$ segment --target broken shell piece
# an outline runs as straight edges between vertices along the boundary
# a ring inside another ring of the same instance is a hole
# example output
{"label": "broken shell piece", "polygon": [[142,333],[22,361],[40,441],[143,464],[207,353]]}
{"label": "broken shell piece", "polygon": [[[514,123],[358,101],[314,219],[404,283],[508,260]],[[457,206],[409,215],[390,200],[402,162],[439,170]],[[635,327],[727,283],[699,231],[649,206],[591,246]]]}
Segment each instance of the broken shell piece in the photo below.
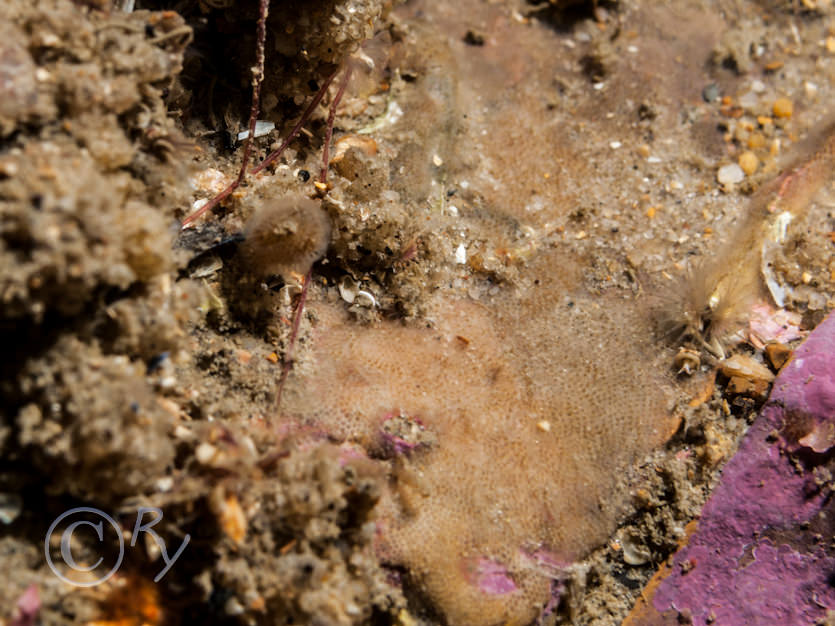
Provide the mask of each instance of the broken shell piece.
{"label": "broken shell piece", "polygon": [[789,347],[781,343],[771,343],[765,347],[766,354],[773,367],[778,370],[782,369],[782,368],[791,357],[793,352]]}
{"label": "broken shell piece", "polygon": [[358,290],[356,296],[356,304],[368,308],[375,308],[378,306],[378,302],[372,293],[364,290]]}
{"label": "broken shell piece", "polygon": [[773,218],[767,227],[765,239],[762,246],[761,257],[761,272],[765,283],[777,307],[784,307],[787,289],[779,283],[773,268],[772,257],[787,238],[788,227],[794,217],[790,211],[783,211]]}
{"label": "broken shell piece", "polygon": [[651,552],[648,547],[641,542],[640,539],[630,534],[625,534],[621,540],[621,544],[623,552],[623,558],[626,563],[630,565],[643,565],[651,560]]}
{"label": "broken shell piece", "polygon": [[[213,195],[218,193],[226,187],[230,181],[228,177],[221,171],[215,168],[208,168],[195,174],[191,177],[189,182],[194,189]],[[203,199],[204,204],[209,199]]]}
{"label": "broken shell piece", "polygon": [[[275,128],[275,124],[273,122],[266,120],[257,120],[255,124],[254,137],[257,138],[268,134]],[[243,141],[249,137],[249,129],[237,133],[237,141],[239,142]]]}
{"label": "broken shell piece", "polygon": [[738,377],[752,381],[761,381],[770,382],[774,380],[774,374],[763,364],[744,354],[736,354],[721,362],[720,367],[723,374],[730,378],[734,377]]}
{"label": "broken shell piece", "polygon": [[800,329],[802,318],[800,314],[782,309],[776,310],[767,304],[762,303],[752,307],[749,323],[749,338],[752,344],[759,349],[763,349],[765,345],[773,342],[786,343],[802,337],[804,334]]}
{"label": "broken shell piece", "polygon": [[356,148],[369,157],[377,154],[377,143],[372,137],[350,134],[352,135],[345,135],[335,142],[334,149],[334,154],[330,161],[336,165],[342,160],[349,149]]}
{"label": "broken shell piece", "polygon": [[349,304],[353,304],[356,298],[359,288],[358,284],[349,276],[344,276],[338,284],[339,293],[343,300]]}
{"label": "broken shell piece", "polygon": [[812,450],[817,453],[823,453],[827,451],[835,445],[835,424],[831,422],[820,422],[814,420],[810,431],[803,437],[798,440],[799,444]]}
{"label": "broken shell piece", "polygon": [[746,396],[761,401],[766,399],[769,389],[769,382],[762,380],[751,380],[736,376],[732,376],[728,383],[727,392],[732,395],[737,395]]}

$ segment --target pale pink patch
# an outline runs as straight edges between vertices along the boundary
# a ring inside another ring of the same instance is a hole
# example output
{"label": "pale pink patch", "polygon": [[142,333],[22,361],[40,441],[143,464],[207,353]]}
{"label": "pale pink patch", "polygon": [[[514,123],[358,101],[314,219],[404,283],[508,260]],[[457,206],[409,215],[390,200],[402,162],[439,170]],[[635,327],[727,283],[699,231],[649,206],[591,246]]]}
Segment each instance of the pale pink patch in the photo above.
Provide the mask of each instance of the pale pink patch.
{"label": "pale pink patch", "polygon": [[687,448],[680,450],[675,454],[676,460],[681,461],[686,461],[692,454],[691,450]]}
{"label": "pale pink patch", "polygon": [[802,320],[800,314],[783,309],[775,310],[770,305],[760,302],[752,308],[749,323],[749,339],[753,345],[759,349],[763,349],[766,344],[773,342],[785,343],[802,337],[806,334],[798,328]]}
{"label": "pale pink patch", "polygon": [[551,578],[556,579],[565,578],[567,569],[570,565],[569,561],[562,559],[556,554],[544,547],[540,547],[533,551],[521,550],[521,554],[527,559],[537,566],[540,571]]}
{"label": "pale pink patch", "polygon": [[362,460],[366,460],[369,458],[362,448],[355,444],[345,442],[339,446],[339,462],[341,467],[348,465],[353,461]]}
{"label": "pale pink patch", "polygon": [[817,453],[823,453],[827,451],[835,445],[835,426],[832,422],[820,421],[815,420],[810,431],[803,437],[798,439],[798,443],[803,446],[811,449]]}
{"label": "pale pink patch", "polygon": [[10,621],[10,626],[33,626],[37,621],[37,616],[41,607],[41,603],[37,586],[32,583],[19,598],[16,605],[17,613],[15,617]]}
{"label": "pale pink patch", "polygon": [[477,586],[484,593],[490,595],[502,595],[516,591],[518,587],[504,566],[494,561],[483,557],[475,560],[475,562],[470,561],[466,564],[470,575],[471,582]]}
{"label": "pale pink patch", "polygon": [[566,588],[565,584],[570,576],[569,572],[570,562],[544,547],[541,547],[533,551],[521,550],[522,557],[533,563],[539,572],[551,578],[551,591],[547,603],[543,608],[536,624],[541,626],[547,617],[556,611],[565,592]]}

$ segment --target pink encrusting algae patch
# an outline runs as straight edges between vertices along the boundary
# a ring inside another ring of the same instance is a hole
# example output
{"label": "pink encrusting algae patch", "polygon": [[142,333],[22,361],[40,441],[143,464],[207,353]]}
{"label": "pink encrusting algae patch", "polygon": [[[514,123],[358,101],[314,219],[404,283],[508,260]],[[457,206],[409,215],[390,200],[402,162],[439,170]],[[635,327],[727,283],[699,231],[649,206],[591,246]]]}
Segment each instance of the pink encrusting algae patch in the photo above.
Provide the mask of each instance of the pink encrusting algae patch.
{"label": "pink encrusting algae patch", "polygon": [[829,609],[835,608],[835,588],[831,582],[835,573],[835,551],[830,544],[834,511],[828,479],[833,461],[835,413],[835,316],[831,316],[813,332],[776,379],[770,399],[747,434],[734,458],[727,464],[720,485],[704,507],[697,531],[674,558],[672,572],[659,586],[652,601],[655,609],[663,614],[672,610],[691,616],[693,624],[810,624],[825,617]]}
{"label": "pink encrusting algae patch", "polygon": [[472,582],[484,593],[490,595],[500,595],[516,591],[518,588],[506,568],[497,562],[484,558],[480,558],[476,560],[473,568],[471,563],[467,563],[468,569],[471,568]]}

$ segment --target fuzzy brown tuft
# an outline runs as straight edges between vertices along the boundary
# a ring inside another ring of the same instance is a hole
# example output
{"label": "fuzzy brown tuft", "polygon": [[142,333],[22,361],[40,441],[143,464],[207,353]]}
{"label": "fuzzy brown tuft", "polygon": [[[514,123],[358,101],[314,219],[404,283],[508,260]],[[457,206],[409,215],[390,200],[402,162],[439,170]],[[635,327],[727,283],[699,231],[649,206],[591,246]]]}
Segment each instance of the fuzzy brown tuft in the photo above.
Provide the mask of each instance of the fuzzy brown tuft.
{"label": "fuzzy brown tuft", "polygon": [[715,353],[721,352],[744,323],[747,312],[761,293],[761,285],[756,260],[743,249],[737,249],[738,253],[730,251],[696,265],[660,292],[655,312],[656,323],[660,335],[667,341],[675,345],[690,343]]}
{"label": "fuzzy brown tuft", "polygon": [[290,280],[292,274],[305,275],[313,263],[324,256],[330,240],[331,224],[328,216],[318,202],[302,196],[291,196],[267,203],[250,218],[244,229],[244,240],[240,248],[240,253],[252,272],[258,276],[279,275],[286,281]]}

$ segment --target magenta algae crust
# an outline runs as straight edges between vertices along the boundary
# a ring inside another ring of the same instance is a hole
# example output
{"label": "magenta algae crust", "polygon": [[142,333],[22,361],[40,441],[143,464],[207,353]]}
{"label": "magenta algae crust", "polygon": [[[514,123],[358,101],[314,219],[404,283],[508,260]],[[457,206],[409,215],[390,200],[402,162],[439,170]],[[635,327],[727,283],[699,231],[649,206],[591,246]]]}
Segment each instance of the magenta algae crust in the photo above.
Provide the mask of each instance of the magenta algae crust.
{"label": "magenta algae crust", "polygon": [[810,624],[825,618],[828,610],[835,608],[835,549],[830,545],[835,513],[830,488],[832,467],[835,457],[835,316],[830,315],[799,348],[775,381],[770,398],[723,472],[723,479],[703,509],[699,525],[688,544],[675,555],[671,574],[661,582],[653,599],[654,608],[663,613],[674,610],[691,616],[693,624]]}

